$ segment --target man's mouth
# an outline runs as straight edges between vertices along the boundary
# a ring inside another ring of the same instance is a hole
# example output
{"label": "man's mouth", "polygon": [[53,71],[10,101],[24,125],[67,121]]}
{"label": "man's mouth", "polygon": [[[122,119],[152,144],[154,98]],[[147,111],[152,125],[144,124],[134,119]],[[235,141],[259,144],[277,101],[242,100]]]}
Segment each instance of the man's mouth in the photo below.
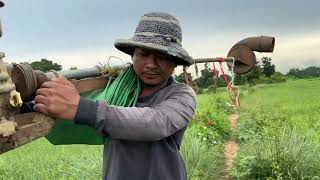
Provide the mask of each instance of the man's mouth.
{"label": "man's mouth", "polygon": [[144,77],[148,79],[157,79],[159,76],[159,74],[157,73],[144,73]]}
{"label": "man's mouth", "polygon": [[159,75],[159,73],[153,72],[146,72],[143,74],[152,76],[156,75]]}

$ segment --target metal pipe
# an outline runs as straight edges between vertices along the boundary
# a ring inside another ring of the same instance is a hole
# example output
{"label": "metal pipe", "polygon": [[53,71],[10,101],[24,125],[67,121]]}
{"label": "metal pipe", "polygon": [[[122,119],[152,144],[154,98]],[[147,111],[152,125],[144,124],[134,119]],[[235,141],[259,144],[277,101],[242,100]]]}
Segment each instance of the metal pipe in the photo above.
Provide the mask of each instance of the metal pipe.
{"label": "metal pipe", "polygon": [[261,36],[257,37],[250,37],[242,40],[235,44],[231,49],[235,47],[241,46],[245,46],[249,48],[250,50],[260,52],[273,52],[275,44],[275,39],[274,37],[264,36]]}
{"label": "metal pipe", "polygon": [[[67,79],[81,79],[85,78],[101,76],[107,73],[104,67],[98,66],[94,66],[94,67],[82,69],[73,70],[55,71],[51,71],[45,74],[50,78],[62,76],[66,78]],[[122,65],[118,65],[110,66],[113,70],[120,70],[125,68],[129,66],[131,64],[126,64]]]}
{"label": "metal pipe", "polygon": [[[24,101],[28,101],[33,100],[36,90],[41,87],[44,82],[49,81],[53,78],[57,78],[63,76],[68,79],[77,79],[77,80],[86,78],[103,76],[109,73],[108,68],[105,71],[105,67],[101,67],[97,66],[89,68],[76,70],[56,71],[51,71],[47,73],[37,70],[33,70],[30,65],[21,63],[22,64],[14,64],[11,77],[13,81],[16,86],[17,91],[21,93],[21,96]],[[113,72],[124,68],[129,66],[131,64],[125,64],[123,65],[111,66],[110,68]]]}
{"label": "metal pipe", "polygon": [[234,58],[232,57],[224,58],[220,57],[217,57],[213,58],[194,58],[194,63],[201,63],[216,62],[220,62],[221,60],[222,59],[227,62],[232,62]]}
{"label": "metal pipe", "polygon": [[94,77],[98,76],[103,75],[104,71],[103,69],[98,66],[94,66],[94,67],[84,69],[74,70],[67,70],[58,72],[58,74],[63,76],[68,79],[80,79],[90,77]]}

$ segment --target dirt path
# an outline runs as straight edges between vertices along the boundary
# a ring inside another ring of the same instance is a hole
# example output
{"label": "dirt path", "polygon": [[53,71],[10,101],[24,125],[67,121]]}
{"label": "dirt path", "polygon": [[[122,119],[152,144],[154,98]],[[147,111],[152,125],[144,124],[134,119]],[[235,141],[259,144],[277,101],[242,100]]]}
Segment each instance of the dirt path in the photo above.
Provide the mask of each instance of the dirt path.
{"label": "dirt path", "polygon": [[[224,156],[225,156],[225,161],[226,166],[225,173],[220,179],[223,180],[227,179],[231,179],[230,174],[232,169],[234,158],[236,157],[239,147],[235,139],[231,136],[231,137],[225,144]],[[238,113],[235,112],[234,114],[231,114],[230,119],[230,126],[232,131],[236,130],[238,125],[238,120],[239,116]]]}

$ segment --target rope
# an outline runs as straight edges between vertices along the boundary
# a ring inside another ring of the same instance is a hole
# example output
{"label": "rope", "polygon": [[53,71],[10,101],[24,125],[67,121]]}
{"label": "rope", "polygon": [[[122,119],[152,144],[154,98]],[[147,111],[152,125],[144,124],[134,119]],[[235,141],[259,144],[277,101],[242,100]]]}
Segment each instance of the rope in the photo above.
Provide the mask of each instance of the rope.
{"label": "rope", "polygon": [[[240,107],[240,103],[239,96],[240,92],[238,86],[234,86],[234,70],[233,72],[235,60],[234,57],[231,65],[230,63],[231,69],[231,78],[230,83],[225,73],[223,68],[222,63],[225,62],[224,58],[220,57],[221,58],[218,58],[220,64],[220,68],[224,79],[227,84],[227,88],[226,89],[233,104],[232,106],[235,106]],[[233,95],[230,93],[233,92]],[[233,97],[234,96],[236,97]]]}
{"label": "rope", "polygon": [[186,84],[188,84],[189,86],[188,75],[186,70],[188,69],[188,66],[183,66],[184,77],[185,79]]}
{"label": "rope", "polygon": [[228,63],[231,68],[229,69],[231,72],[231,80],[230,82],[232,90],[238,92],[234,95],[236,95],[236,106],[239,106],[240,108],[240,99],[239,97],[240,91],[239,87],[234,85],[235,78],[234,67],[235,62],[235,58],[232,57],[232,64],[230,63]]}
{"label": "rope", "polygon": [[214,61],[213,63],[213,68],[215,77],[218,82],[219,79],[219,73],[216,69]]}
{"label": "rope", "polygon": [[196,76],[199,77],[198,74],[198,67],[196,63],[194,64],[195,68]]}
{"label": "rope", "polygon": [[192,80],[192,77],[188,75],[190,74],[187,73],[187,69],[190,67],[188,66],[183,66],[184,77],[185,79],[186,85],[187,83],[190,87],[191,85],[189,82],[189,76],[191,80],[192,81],[196,88],[196,90],[195,90],[198,95],[199,89],[199,87],[195,80]]}

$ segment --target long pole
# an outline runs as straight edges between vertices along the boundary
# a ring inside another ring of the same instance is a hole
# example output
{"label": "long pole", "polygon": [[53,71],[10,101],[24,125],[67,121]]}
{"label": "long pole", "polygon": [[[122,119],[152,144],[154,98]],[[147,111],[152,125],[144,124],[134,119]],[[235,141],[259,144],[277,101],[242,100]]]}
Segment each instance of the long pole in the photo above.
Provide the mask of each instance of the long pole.
{"label": "long pole", "polygon": [[225,58],[219,57],[215,57],[217,58],[194,58],[194,62],[197,63],[201,63],[216,62],[220,62],[222,60],[228,62],[232,62],[234,58],[232,57]]}

